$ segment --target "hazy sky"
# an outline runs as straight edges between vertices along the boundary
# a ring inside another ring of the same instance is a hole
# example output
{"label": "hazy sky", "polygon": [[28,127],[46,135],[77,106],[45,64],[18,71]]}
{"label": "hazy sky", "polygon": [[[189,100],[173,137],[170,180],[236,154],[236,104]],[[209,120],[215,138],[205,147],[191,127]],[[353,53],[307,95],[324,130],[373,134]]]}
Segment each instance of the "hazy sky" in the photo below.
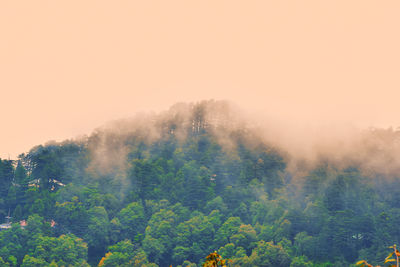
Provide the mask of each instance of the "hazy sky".
{"label": "hazy sky", "polygon": [[91,132],[95,128],[107,121],[134,115],[138,111],[148,110],[160,111],[179,101],[195,101],[205,99],[227,99],[246,109],[258,110],[278,120],[303,124],[348,122],[360,125],[400,125],[400,1],[319,1],[121,1],[80,0],[58,1],[0,1],[0,157],[15,156],[49,140],[60,140]]}

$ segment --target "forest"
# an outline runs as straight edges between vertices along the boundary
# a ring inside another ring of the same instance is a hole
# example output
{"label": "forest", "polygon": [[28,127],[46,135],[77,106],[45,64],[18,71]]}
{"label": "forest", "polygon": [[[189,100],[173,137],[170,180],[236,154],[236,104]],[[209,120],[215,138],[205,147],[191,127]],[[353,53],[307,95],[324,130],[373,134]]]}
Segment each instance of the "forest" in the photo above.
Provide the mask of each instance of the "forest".
{"label": "forest", "polygon": [[[0,159],[0,266],[100,266],[174,266],[202,266],[207,255],[215,251],[228,261],[228,266],[321,267],[352,266],[359,260],[366,260],[372,264],[382,264],[391,244],[400,244],[400,177],[393,168],[367,168],[363,160],[348,160],[345,165],[322,155],[315,163],[293,168],[289,153],[272,142],[267,142],[255,125],[247,123],[223,101],[204,101],[190,104],[176,104],[167,111],[113,122],[99,128],[89,136],[37,146],[13,160]],[[376,144],[369,158],[379,155],[385,156],[388,164],[393,161],[378,144],[388,144],[391,148],[399,146],[400,133],[391,129],[370,129],[369,134]]]}

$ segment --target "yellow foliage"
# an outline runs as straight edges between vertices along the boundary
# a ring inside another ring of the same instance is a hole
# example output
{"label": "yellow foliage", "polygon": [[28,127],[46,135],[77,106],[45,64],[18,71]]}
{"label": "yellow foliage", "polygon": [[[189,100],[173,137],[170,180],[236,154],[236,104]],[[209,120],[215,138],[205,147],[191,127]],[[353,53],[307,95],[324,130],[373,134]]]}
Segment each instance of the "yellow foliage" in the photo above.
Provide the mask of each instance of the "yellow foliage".
{"label": "yellow foliage", "polygon": [[98,266],[99,267],[100,267],[104,266],[104,262],[108,256],[109,258],[109,256],[113,254],[111,252],[107,252],[109,253],[105,253],[107,254],[103,257],[102,258],[99,263]]}
{"label": "yellow foliage", "polygon": [[203,265],[203,267],[226,267],[226,262],[230,260],[225,259],[221,259],[223,258],[215,251],[216,252],[211,253],[206,257],[206,261]]}

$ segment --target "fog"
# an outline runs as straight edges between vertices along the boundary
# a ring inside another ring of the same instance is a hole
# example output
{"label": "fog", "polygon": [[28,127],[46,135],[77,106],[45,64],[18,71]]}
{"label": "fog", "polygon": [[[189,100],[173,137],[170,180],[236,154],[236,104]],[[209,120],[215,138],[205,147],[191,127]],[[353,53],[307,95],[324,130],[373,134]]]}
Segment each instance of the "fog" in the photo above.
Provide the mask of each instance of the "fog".
{"label": "fog", "polygon": [[163,112],[141,113],[131,118],[127,118],[110,122],[95,130],[89,138],[89,147],[93,160],[90,169],[98,171],[100,175],[115,173],[120,170],[125,171],[128,162],[126,157],[133,147],[141,143],[150,144],[159,140],[171,134],[179,140],[184,141],[188,133],[202,129],[206,129],[228,153],[237,147],[237,133],[244,133],[245,143],[251,148],[255,148],[262,142],[282,155],[287,163],[287,170],[295,175],[300,175],[319,165],[328,163],[337,168],[357,167],[365,174],[370,176],[379,175],[389,177],[396,176],[400,170],[400,131],[392,128],[367,128],[357,127],[351,124],[299,124],[289,123],[273,120],[262,114],[247,111],[228,101],[221,101],[210,100],[192,103],[178,103]]}
{"label": "fog", "polygon": [[96,128],[108,121],[132,117],[139,112],[160,112],[179,102],[196,102],[206,99],[229,100],[251,113],[262,114],[263,119],[272,122],[286,137],[284,143],[299,147],[299,151],[306,150],[320,138],[328,140],[334,131],[341,135],[348,132],[347,128],[396,127],[400,125],[400,109],[398,104],[400,83],[400,35],[396,34],[400,25],[399,1],[339,1],[330,2],[312,1],[297,3],[254,1],[250,3],[238,1],[166,2],[155,3],[151,1],[141,2],[76,1],[60,2],[37,1],[0,2],[0,110],[2,127],[0,133],[0,157],[12,159],[36,145],[52,140],[59,141],[81,135],[89,135]]}

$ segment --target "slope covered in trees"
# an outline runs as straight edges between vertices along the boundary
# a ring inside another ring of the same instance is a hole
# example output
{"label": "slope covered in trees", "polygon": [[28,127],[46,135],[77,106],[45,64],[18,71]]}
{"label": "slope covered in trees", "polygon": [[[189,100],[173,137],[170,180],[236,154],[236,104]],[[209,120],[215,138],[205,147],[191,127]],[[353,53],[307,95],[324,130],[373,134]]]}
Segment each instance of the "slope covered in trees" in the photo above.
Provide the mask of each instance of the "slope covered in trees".
{"label": "slope covered in trees", "polygon": [[[349,266],[361,258],[375,264],[385,257],[388,245],[400,242],[400,232],[396,226],[400,218],[399,177],[374,171],[365,171],[358,162],[345,167],[325,158],[313,167],[298,172],[288,167],[290,158],[285,152],[264,140],[254,125],[249,124],[226,103],[209,101],[196,104],[178,104],[165,113],[116,122],[99,129],[88,138],[36,147],[16,160],[0,160],[0,215],[7,220],[6,216],[10,214],[11,228],[5,221],[0,232],[0,264],[4,266],[200,266],[210,252],[217,251],[222,257],[231,259],[230,266]],[[379,130],[387,136],[391,136],[394,146],[399,134],[391,130]],[[381,136],[374,134],[378,141]]]}

